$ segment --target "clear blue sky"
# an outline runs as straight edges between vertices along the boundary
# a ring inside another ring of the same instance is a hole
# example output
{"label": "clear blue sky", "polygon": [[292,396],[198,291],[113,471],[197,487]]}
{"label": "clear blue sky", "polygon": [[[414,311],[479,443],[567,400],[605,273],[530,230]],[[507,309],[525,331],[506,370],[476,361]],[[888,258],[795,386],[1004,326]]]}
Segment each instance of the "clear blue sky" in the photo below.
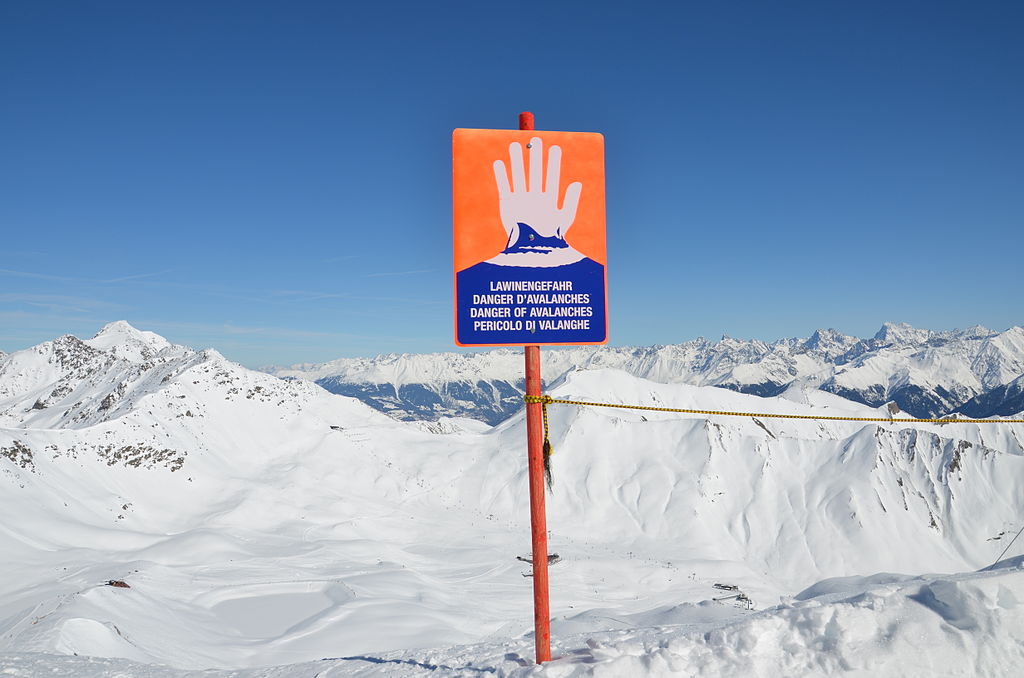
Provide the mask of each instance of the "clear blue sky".
{"label": "clear blue sky", "polygon": [[606,139],[611,344],[642,345],[731,336],[770,340],[829,327],[866,337],[889,319],[937,329],[983,324],[998,329],[1024,323],[1024,38],[1024,3],[1018,2],[344,2],[93,2],[9,0],[0,4],[0,350],[13,351],[69,332],[85,338],[117,318],[197,348],[210,346],[247,365],[281,364],[378,353],[452,350],[450,134],[455,127],[514,128],[519,111],[532,110],[541,129],[600,131]]}

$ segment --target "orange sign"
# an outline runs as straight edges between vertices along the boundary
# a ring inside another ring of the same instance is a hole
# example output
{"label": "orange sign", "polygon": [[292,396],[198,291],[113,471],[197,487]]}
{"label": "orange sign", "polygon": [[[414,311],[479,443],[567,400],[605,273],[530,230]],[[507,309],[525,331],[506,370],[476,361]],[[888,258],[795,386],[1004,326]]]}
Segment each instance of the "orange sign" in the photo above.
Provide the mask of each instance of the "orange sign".
{"label": "orange sign", "polygon": [[456,129],[453,135],[453,187],[456,344],[463,345],[599,344],[607,341],[605,204],[603,136],[595,133]]}

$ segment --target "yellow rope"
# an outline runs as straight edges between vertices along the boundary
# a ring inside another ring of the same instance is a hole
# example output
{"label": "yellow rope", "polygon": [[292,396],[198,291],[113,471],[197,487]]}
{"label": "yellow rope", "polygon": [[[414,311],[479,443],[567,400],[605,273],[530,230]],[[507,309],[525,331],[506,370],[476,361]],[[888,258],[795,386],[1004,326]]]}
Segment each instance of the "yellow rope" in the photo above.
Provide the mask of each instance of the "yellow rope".
{"label": "yellow rope", "polygon": [[542,450],[542,454],[544,473],[549,490],[553,489],[550,462],[550,458],[553,453],[553,448],[550,443],[549,434],[549,422],[547,408],[548,403],[553,401],[549,396],[539,396],[525,395],[526,403],[540,403],[542,407],[543,437]]}
{"label": "yellow rope", "polygon": [[544,407],[545,438],[547,438],[547,426],[546,405],[553,403],[567,404],[581,406],[606,407],[625,409],[707,415],[735,416],[763,418],[842,421],[901,423],[926,423],[949,424],[958,423],[962,424],[973,423],[981,424],[994,423],[1024,423],[1024,419],[932,419],[910,418],[853,417],[762,413],[706,410],[658,407],[650,406],[558,399],[545,395],[539,396],[525,395],[524,399],[526,403],[541,403]]}

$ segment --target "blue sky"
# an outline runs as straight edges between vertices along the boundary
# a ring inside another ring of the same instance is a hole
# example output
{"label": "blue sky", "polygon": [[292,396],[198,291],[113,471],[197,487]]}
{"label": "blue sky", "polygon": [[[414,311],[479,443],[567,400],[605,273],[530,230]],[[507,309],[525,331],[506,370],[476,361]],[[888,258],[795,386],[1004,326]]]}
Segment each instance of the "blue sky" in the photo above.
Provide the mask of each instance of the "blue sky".
{"label": "blue sky", "polygon": [[545,2],[57,2],[12,0],[0,4],[0,348],[11,352],[66,333],[88,338],[107,322],[120,319],[196,348],[211,347],[251,367],[382,353],[452,350],[450,133],[455,127],[515,128],[519,111],[534,111],[538,128],[603,132],[606,143],[611,344],[644,345],[730,336],[770,340],[829,327],[866,337],[887,320],[940,329],[981,324],[997,329],[1024,323],[1020,266],[1024,232],[1024,2],[996,2]]}

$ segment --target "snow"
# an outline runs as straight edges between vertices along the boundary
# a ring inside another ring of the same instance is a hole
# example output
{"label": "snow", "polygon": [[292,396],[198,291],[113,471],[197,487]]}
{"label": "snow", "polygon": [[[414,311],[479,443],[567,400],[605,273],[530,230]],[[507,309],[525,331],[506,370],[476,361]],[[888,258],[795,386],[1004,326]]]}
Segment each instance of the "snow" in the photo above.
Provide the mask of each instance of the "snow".
{"label": "snow", "polygon": [[[19,652],[0,655],[0,676],[100,678],[129,675],[138,678],[204,678],[408,676],[492,676],[510,678],[611,678],[623,676],[679,677],[866,676],[1015,676],[1024,657],[1024,576],[1020,557],[991,571],[947,576],[887,577],[846,580],[831,591],[808,595],[754,614],[722,619],[714,613],[724,608],[716,605],[695,606],[662,623],[638,627],[629,619],[624,629],[554,636],[553,661],[537,667],[530,660],[530,644],[524,641],[493,642],[429,650],[359,654],[257,669],[188,671],[118,659]],[[94,623],[77,625],[83,634],[92,634],[94,643],[111,637],[110,628]]]}
{"label": "snow", "polygon": [[[705,416],[549,405],[554,489],[548,498],[550,545],[563,559],[551,568],[554,662],[533,665],[532,583],[517,555],[528,555],[530,541],[522,414],[494,427],[459,418],[400,423],[350,398],[239,367],[216,353],[171,346],[130,328],[117,327],[85,350],[67,339],[9,355],[0,366],[0,614],[0,675],[165,678],[353,676],[614,676],[1017,675],[1024,646],[1024,560],[1012,548],[1003,562],[988,568],[1023,525],[1024,432],[1012,426],[875,424]],[[689,408],[843,416],[889,416],[824,391],[794,387],[769,400],[708,386],[656,383],[618,369],[569,371],[551,391],[554,397]],[[722,600],[721,582],[736,586],[754,601],[753,611]],[[32,409],[62,385],[72,390]]]}

